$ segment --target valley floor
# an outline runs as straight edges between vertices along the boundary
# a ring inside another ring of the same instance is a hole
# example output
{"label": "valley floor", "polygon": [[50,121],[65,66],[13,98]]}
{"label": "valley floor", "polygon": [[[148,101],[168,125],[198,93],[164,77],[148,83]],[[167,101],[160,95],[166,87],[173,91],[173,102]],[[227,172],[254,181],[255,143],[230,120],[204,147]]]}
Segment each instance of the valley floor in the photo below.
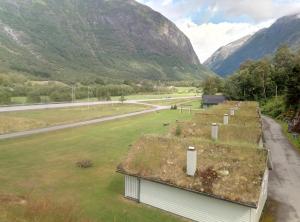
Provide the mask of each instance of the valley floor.
{"label": "valley floor", "polygon": [[[94,125],[31,136],[25,138],[11,139],[0,141],[0,195],[24,196],[37,201],[47,198],[54,203],[69,202],[81,208],[80,217],[90,219],[94,221],[164,221],[168,222],[175,221],[181,221],[181,219],[156,209],[136,204],[123,198],[124,182],[123,177],[115,172],[117,166],[127,153],[132,143],[143,134],[164,133],[169,128],[164,123],[172,124],[179,120],[190,119],[191,115],[187,112],[180,113],[176,111],[167,110],[125,119],[103,123],[99,125]],[[50,216],[41,209],[33,214],[28,213],[22,214],[18,211],[8,209],[8,214],[5,208],[6,204],[2,205],[0,200],[0,219],[6,216],[6,221],[10,221],[12,217],[16,221],[32,221],[38,217],[39,221],[53,221],[41,218]],[[82,169],[75,166],[76,162],[83,159],[90,159],[94,164],[92,168]]]}

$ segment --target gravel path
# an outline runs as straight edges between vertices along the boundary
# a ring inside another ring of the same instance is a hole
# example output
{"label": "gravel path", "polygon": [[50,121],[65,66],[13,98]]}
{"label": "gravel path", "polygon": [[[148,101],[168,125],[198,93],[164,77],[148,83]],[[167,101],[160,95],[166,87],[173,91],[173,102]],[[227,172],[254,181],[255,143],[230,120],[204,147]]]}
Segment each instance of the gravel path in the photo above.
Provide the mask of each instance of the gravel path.
{"label": "gravel path", "polygon": [[113,116],[100,118],[91,120],[74,123],[61,125],[44,128],[36,129],[20,132],[6,134],[0,135],[0,140],[5,139],[9,139],[21,137],[30,136],[31,135],[43,133],[55,131],[65,129],[78,127],[87,125],[100,123],[108,121],[120,119],[135,116],[149,113],[154,112],[161,110],[168,109],[171,107],[167,106],[155,106],[155,108],[148,110],[147,110],[136,112]]}
{"label": "gravel path", "polygon": [[282,131],[281,127],[277,122],[270,118],[264,116],[263,119],[264,135],[267,148],[271,150],[271,156],[273,165],[273,169],[270,173],[269,188],[269,198],[277,202],[278,206],[276,218],[278,222],[300,222],[300,153],[292,146],[284,135]]}

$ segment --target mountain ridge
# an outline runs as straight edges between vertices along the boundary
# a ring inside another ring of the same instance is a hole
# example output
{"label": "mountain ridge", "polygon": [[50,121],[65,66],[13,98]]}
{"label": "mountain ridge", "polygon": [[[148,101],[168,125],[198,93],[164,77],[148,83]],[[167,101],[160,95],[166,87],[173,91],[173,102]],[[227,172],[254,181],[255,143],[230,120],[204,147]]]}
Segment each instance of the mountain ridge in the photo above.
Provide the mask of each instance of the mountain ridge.
{"label": "mountain ridge", "polygon": [[133,0],[88,0],[84,1],[78,0],[2,0],[0,4],[0,63],[2,71],[16,71],[29,73],[39,78],[62,80],[61,79],[96,78],[100,77],[106,79],[140,79],[163,80],[200,79],[214,74],[201,65],[189,39],[172,22],[156,11]]}
{"label": "mountain ridge", "polygon": [[285,16],[278,19],[268,28],[265,28],[260,30],[251,36],[251,38],[249,39],[228,57],[222,60],[219,60],[218,63],[211,65],[210,67],[213,71],[222,76],[226,76],[231,74],[238,69],[241,64],[247,60],[257,60],[267,56],[272,56],[279,47],[284,44],[288,45],[294,52],[300,49],[300,14],[296,12],[296,14]]}
{"label": "mountain ridge", "polygon": [[215,67],[215,69],[218,65],[219,61],[221,61],[227,58],[235,52],[240,47],[247,41],[251,38],[252,35],[247,35],[226,45],[221,47],[210,56],[203,64],[208,67],[211,68]]}

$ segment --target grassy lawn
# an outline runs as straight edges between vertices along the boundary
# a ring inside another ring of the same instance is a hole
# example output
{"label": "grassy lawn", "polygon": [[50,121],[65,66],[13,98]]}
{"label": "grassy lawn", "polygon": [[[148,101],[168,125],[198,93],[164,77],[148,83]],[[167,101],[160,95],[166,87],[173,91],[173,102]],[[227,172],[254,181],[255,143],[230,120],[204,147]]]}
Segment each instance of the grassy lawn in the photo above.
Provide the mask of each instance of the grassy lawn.
{"label": "grassy lawn", "polygon": [[[14,104],[21,104],[19,105],[23,104],[27,104],[26,97],[12,97],[11,99],[11,103]],[[41,102],[44,103],[49,103],[50,101],[49,97],[47,96],[41,96]]]}
{"label": "grassy lawn", "polygon": [[201,103],[200,99],[196,99],[198,100],[193,100],[189,102],[183,103],[182,105],[192,106],[190,107],[193,109],[201,109]]}
{"label": "grassy lawn", "polygon": [[86,106],[55,109],[33,110],[27,111],[23,111],[4,113],[0,113],[0,134],[12,132],[21,131],[37,128],[69,123],[76,122],[98,118],[106,116],[109,116],[127,113],[144,110],[149,108],[148,106],[133,104],[109,104],[111,105]]}
{"label": "grassy lawn", "polygon": [[194,102],[198,102],[199,98],[195,99],[180,99],[164,100],[148,101],[143,101],[146,103],[158,105],[173,105],[186,104]]}
{"label": "grassy lawn", "polygon": [[[155,133],[162,134],[170,129],[162,123],[173,123],[177,120],[187,120],[192,117],[187,113],[180,114],[174,111],[161,111],[161,112],[149,114],[137,117],[104,123],[96,126],[89,126],[33,136],[19,139],[0,141],[0,194],[28,195],[37,200],[47,197],[56,202],[65,201],[76,203],[82,211],[82,217],[88,218],[94,221],[141,221],[145,222],[160,221],[181,221],[178,217],[172,216],[157,209],[134,203],[123,198],[124,184],[123,176],[115,172],[116,167],[127,154],[131,144],[144,134]],[[75,162],[82,159],[91,159],[95,165],[91,168],[81,169],[75,166]],[[22,221],[16,219],[12,221]]]}

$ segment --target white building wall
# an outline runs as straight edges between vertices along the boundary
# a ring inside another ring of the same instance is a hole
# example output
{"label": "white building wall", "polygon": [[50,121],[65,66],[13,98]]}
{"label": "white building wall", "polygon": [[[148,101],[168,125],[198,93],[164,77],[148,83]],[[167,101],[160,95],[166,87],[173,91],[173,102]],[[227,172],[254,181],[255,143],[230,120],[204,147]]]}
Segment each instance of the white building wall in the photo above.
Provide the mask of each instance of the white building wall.
{"label": "white building wall", "polygon": [[130,198],[137,200],[139,200],[139,196],[140,182],[138,178],[131,176],[125,175],[125,197]]}
{"label": "white building wall", "polygon": [[251,209],[251,222],[259,222],[260,220],[261,215],[265,205],[267,198],[268,188],[268,184],[269,172],[268,167],[265,172],[263,180],[261,193],[260,198],[257,209]]}
{"label": "white building wall", "polygon": [[251,222],[251,208],[237,204],[225,201],[199,194],[187,191],[166,185],[140,179],[140,202],[162,209],[195,221],[204,222]]}

